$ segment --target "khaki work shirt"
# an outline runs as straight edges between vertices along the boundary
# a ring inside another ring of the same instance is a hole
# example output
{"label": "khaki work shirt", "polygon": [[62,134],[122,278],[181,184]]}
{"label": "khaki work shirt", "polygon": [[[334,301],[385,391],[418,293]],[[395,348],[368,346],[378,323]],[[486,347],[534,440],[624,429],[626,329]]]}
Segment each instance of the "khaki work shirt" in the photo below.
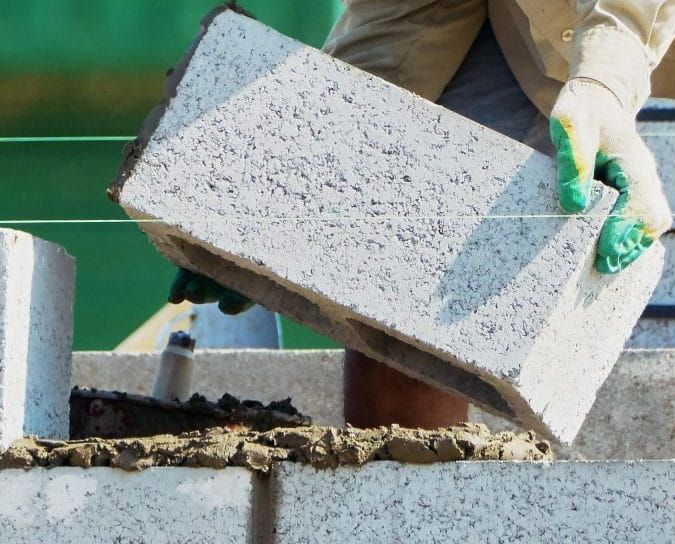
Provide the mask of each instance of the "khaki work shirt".
{"label": "khaki work shirt", "polygon": [[672,45],[675,34],[675,0],[345,0],[346,8],[324,45],[325,52],[435,101],[459,67],[487,16],[511,70],[526,94],[545,116],[549,114],[562,84],[572,77],[587,77],[597,80],[609,88],[627,109],[635,113],[650,95],[675,98],[675,49]]}

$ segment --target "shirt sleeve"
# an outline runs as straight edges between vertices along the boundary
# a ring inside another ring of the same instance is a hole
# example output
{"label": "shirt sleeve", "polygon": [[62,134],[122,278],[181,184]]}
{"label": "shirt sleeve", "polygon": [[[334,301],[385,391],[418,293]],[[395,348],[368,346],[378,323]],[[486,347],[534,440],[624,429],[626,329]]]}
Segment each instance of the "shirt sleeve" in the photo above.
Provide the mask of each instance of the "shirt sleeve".
{"label": "shirt sleeve", "polygon": [[570,68],[570,78],[584,77],[596,80],[610,89],[626,109],[634,113],[639,110],[651,93],[650,77],[652,72],[663,58],[675,37],[675,0],[577,0],[576,8],[581,20],[576,32]]}

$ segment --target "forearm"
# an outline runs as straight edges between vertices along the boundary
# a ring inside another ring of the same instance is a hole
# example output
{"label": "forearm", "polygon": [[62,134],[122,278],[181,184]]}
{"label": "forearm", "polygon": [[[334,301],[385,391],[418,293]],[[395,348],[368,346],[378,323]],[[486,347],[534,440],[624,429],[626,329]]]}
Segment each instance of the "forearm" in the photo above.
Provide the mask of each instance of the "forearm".
{"label": "forearm", "polygon": [[650,74],[662,59],[675,37],[675,0],[643,0],[631,2],[624,0],[578,0],[577,9],[582,19],[575,33],[574,53],[570,65],[570,79],[582,77],[596,80],[611,90],[627,111],[636,112],[650,95]]}

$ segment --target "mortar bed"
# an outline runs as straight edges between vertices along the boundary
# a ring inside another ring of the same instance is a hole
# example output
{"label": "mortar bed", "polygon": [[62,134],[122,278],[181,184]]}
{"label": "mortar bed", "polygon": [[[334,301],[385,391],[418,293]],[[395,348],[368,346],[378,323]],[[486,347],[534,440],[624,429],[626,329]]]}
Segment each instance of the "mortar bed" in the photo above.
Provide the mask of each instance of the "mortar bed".
{"label": "mortar bed", "polygon": [[154,467],[198,467],[221,468],[239,465],[266,474],[276,464],[286,461],[308,464],[318,468],[334,468],[345,465],[358,465],[383,460],[422,464],[465,460],[498,460],[547,461],[553,458],[550,445],[530,432],[517,435],[510,432],[492,434],[485,425],[467,423],[456,427],[434,430],[408,429],[395,426],[372,429],[341,428],[312,426],[274,429],[266,432],[234,431],[221,427],[175,435],[159,435],[150,437],[106,440],[96,438],[63,442],[28,438],[18,441],[0,456],[0,469],[17,468],[72,466],[87,468],[94,467],[112,467],[133,471]]}

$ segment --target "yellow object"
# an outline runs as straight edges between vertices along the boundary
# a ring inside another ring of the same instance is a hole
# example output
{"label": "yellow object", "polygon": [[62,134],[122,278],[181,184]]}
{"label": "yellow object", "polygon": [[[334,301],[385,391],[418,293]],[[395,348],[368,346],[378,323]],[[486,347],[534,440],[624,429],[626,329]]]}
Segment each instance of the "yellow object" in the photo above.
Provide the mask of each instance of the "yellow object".
{"label": "yellow object", "polygon": [[163,307],[115,348],[114,351],[133,352],[145,352],[162,350],[167,343],[170,333],[176,330],[182,330],[189,331],[191,326],[192,304],[186,301],[179,304],[168,304]]}

